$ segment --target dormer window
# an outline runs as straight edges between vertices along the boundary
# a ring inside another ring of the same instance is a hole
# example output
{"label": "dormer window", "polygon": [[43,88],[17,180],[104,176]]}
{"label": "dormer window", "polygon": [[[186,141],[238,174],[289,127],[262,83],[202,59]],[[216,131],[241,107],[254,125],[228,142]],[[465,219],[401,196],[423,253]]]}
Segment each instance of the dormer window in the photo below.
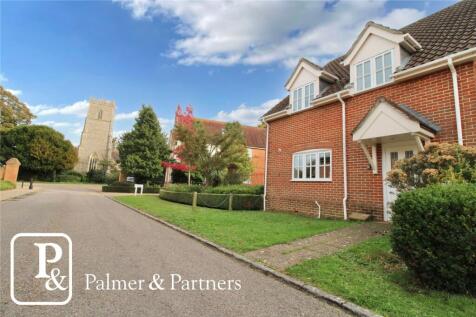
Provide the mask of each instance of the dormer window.
{"label": "dormer window", "polygon": [[380,85],[388,82],[391,80],[392,72],[392,61],[391,52],[387,52],[375,58],[376,78],[376,85]]}
{"label": "dormer window", "polygon": [[308,108],[311,104],[312,99],[314,99],[314,83],[310,83],[301,87],[294,89],[292,93],[292,107],[293,111],[298,111],[302,109]]}
{"label": "dormer window", "polygon": [[367,60],[357,64],[355,69],[356,75],[356,85],[357,91],[359,91],[367,89],[381,85],[391,81],[392,77],[393,68],[392,61],[392,51],[389,51],[371,58]]}

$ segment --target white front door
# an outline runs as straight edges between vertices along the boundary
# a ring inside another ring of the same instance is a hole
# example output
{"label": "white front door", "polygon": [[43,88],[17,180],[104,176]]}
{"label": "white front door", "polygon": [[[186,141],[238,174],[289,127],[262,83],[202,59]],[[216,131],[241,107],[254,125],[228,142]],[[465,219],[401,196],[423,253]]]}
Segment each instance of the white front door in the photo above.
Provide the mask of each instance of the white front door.
{"label": "white front door", "polygon": [[390,221],[392,216],[392,212],[391,208],[392,204],[395,200],[397,198],[398,192],[395,188],[391,187],[386,180],[387,174],[394,166],[396,161],[406,158],[410,158],[417,153],[417,145],[414,142],[406,143],[384,144],[382,147],[382,162],[383,180],[384,202],[384,221]]}

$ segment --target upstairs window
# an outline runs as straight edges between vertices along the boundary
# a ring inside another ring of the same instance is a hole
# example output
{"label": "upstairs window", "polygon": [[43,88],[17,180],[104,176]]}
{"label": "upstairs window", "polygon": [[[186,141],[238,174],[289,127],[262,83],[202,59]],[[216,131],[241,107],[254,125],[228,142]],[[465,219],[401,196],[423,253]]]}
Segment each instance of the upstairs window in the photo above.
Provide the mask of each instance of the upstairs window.
{"label": "upstairs window", "polygon": [[302,87],[297,88],[293,90],[292,96],[293,100],[292,105],[293,111],[296,111],[310,107],[311,103],[311,102],[314,98],[314,83],[310,83]]}
{"label": "upstairs window", "polygon": [[392,64],[391,51],[376,57],[375,59],[376,79],[376,84],[377,86],[388,82],[391,80],[392,70]]}
{"label": "upstairs window", "polygon": [[361,90],[370,88],[371,86],[371,64],[370,60],[364,62],[357,65],[357,73],[356,71],[357,77],[357,90]]}
{"label": "upstairs window", "polygon": [[367,89],[381,85],[391,81],[393,67],[392,66],[392,51],[384,53],[370,59],[362,62],[356,65],[356,86],[357,91],[359,91]]}
{"label": "upstairs window", "polygon": [[295,153],[293,156],[293,175],[292,180],[297,181],[303,180],[304,181],[331,181],[331,150],[314,150],[300,153]]}

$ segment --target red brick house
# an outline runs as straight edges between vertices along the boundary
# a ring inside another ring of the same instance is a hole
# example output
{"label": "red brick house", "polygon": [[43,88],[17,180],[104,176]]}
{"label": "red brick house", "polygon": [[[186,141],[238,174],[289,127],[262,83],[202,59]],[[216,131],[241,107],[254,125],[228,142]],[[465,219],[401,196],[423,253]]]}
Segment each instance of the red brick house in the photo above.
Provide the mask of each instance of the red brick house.
{"label": "red brick house", "polygon": [[476,146],[476,1],[465,0],[398,30],[371,22],[367,24],[346,54],[321,67],[305,59],[301,59],[285,85],[289,94],[262,117],[267,126],[267,151],[265,181],[266,210],[289,210],[315,214],[320,204],[323,216],[345,218],[355,212],[370,214],[376,220],[391,220],[391,204],[397,193],[385,183],[385,176],[396,160],[411,156],[422,149],[426,142],[452,142]]}

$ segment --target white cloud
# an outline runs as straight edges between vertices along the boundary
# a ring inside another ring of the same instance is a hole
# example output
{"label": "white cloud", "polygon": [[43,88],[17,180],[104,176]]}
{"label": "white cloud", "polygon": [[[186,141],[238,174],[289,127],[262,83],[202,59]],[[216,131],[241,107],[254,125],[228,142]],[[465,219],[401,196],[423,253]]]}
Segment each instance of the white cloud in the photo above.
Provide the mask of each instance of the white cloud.
{"label": "white cloud", "polygon": [[113,131],[113,137],[118,138],[119,138],[125,133],[129,131],[126,130],[117,130]]}
{"label": "white cloud", "polygon": [[217,114],[216,119],[222,121],[237,121],[243,124],[248,125],[256,126],[258,123],[261,116],[272,107],[278,103],[281,99],[271,99],[258,106],[249,106],[245,104],[242,104],[235,109],[229,112],[221,111]]}
{"label": "white cloud", "polygon": [[9,81],[8,80],[8,78],[2,73],[0,73],[0,83],[5,82]]}
{"label": "white cloud", "polygon": [[22,92],[21,90],[11,89],[6,88],[6,92],[7,91],[14,95],[18,97],[19,96],[23,93]]}
{"label": "white cloud", "polygon": [[76,135],[81,135],[82,131],[83,131],[83,127],[81,126],[79,126],[73,130],[73,133]]}
{"label": "white cloud", "polygon": [[403,27],[411,23],[424,17],[426,12],[415,9],[411,8],[402,8],[400,9],[396,9],[391,12],[386,16],[382,18],[374,20],[375,22],[398,29]]}
{"label": "white cloud", "polygon": [[47,105],[43,105],[29,106],[30,110],[37,116],[58,115],[75,115],[81,117],[86,116],[89,104],[87,100],[81,100],[83,101],[78,101],[72,104],[61,107],[52,107]]}
{"label": "white cloud", "polygon": [[39,125],[44,125],[56,128],[63,127],[71,127],[79,129],[80,123],[78,122],[60,122],[51,120],[43,121],[38,121],[36,120],[32,123]]}
{"label": "white cloud", "polygon": [[174,42],[168,56],[185,65],[199,64],[220,65],[231,65],[236,64],[259,65],[279,62],[285,65],[294,67],[297,59],[303,56],[321,61],[327,60],[331,57],[345,52],[350,46],[367,21],[374,20],[391,27],[398,28],[424,16],[425,12],[414,9],[400,8],[387,12],[385,8],[386,0],[365,0],[328,2],[322,1],[226,1],[221,2],[211,1],[196,2],[157,0],[115,0],[132,12],[133,17],[139,19],[151,19],[156,16],[171,18],[178,22],[177,31],[179,38]]}
{"label": "white cloud", "polygon": [[132,111],[134,112],[126,113],[119,113],[115,115],[114,120],[118,121],[125,120],[135,119],[138,116],[139,112],[140,111]]}

